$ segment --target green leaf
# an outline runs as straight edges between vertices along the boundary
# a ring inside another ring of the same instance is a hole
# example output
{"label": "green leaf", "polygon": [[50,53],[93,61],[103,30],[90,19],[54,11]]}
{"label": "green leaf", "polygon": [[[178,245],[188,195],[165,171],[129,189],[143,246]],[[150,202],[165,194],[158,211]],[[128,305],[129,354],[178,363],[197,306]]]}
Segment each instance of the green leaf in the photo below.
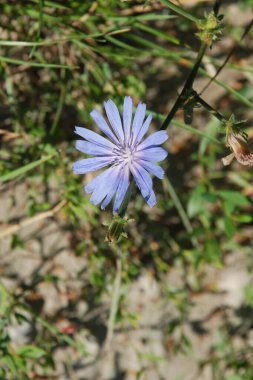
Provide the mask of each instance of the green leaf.
{"label": "green leaf", "polygon": [[6,355],[1,359],[3,363],[8,367],[12,374],[17,375],[18,375],[18,369],[17,364],[14,358],[10,355]]}
{"label": "green leaf", "polygon": [[230,376],[226,376],[224,380],[242,380],[245,378],[240,376],[240,375],[228,375]]}
{"label": "green leaf", "polygon": [[231,218],[232,217],[226,216],[224,219],[224,226],[226,234],[229,239],[233,236],[236,230],[236,228]]}
{"label": "green leaf", "polygon": [[236,218],[234,219],[240,223],[251,223],[253,220],[253,219],[252,215],[246,214],[242,214],[244,215],[238,215],[235,217]]}
{"label": "green leaf", "polygon": [[148,361],[157,363],[166,361],[167,359],[166,357],[158,356],[152,353],[144,353],[140,356],[144,359],[148,360]]}
{"label": "green leaf", "polygon": [[244,293],[245,301],[247,305],[253,308],[253,289],[252,285],[247,285],[244,289]]}
{"label": "green leaf", "polygon": [[193,193],[189,200],[187,208],[187,212],[189,217],[191,218],[197,215],[203,210],[204,204],[202,195],[198,193]]}
{"label": "green leaf", "polygon": [[221,198],[222,198],[230,204],[234,206],[246,206],[250,205],[250,203],[247,197],[241,193],[237,191],[229,190],[220,190],[218,193]]}
{"label": "green leaf", "polygon": [[24,243],[23,239],[20,238],[19,235],[15,234],[12,236],[11,247],[13,249],[14,249],[18,247],[23,248],[24,248]]}
{"label": "green leaf", "polygon": [[209,203],[213,204],[217,202],[218,198],[215,194],[207,193],[204,187],[202,186],[198,186],[193,192],[190,198],[188,203],[187,210],[189,217],[193,217],[199,214],[208,214],[209,212],[206,206]]}
{"label": "green leaf", "polygon": [[38,347],[31,345],[24,345],[17,350],[17,353],[24,358],[36,359],[40,359],[42,357],[46,355],[46,351]]}

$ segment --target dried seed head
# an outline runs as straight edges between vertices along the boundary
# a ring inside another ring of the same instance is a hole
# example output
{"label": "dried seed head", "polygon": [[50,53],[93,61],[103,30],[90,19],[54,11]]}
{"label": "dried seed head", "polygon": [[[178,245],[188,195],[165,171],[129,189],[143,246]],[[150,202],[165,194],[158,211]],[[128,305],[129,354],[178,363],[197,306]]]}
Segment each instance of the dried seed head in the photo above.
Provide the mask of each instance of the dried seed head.
{"label": "dried seed head", "polygon": [[250,150],[248,144],[246,140],[241,134],[230,132],[229,134],[228,132],[227,140],[228,144],[233,152],[229,155],[223,158],[222,161],[225,166],[230,164],[232,161],[234,157],[235,157],[238,162],[243,165],[248,166],[253,166],[253,154]]}

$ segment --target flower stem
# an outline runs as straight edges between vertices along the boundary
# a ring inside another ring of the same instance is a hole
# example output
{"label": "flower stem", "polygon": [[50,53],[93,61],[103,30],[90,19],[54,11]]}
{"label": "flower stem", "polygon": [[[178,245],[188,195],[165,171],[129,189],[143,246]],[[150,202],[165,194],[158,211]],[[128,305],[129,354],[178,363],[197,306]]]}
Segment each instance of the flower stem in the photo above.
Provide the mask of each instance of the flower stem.
{"label": "flower stem", "polygon": [[192,90],[192,86],[203,58],[207,48],[206,44],[202,42],[194,65],[188,76],[183,88],[174,105],[163,123],[160,129],[163,130],[167,129],[171,121],[179,108],[182,106],[183,100],[187,92]]}
{"label": "flower stem", "polygon": [[[185,97],[188,91],[191,93],[194,81],[196,77],[203,58],[205,54],[206,50],[208,46],[205,42],[202,42],[200,46],[198,54],[196,58],[196,60],[188,76],[183,88],[174,105],[171,110],[167,116],[160,129],[163,130],[167,129],[171,121],[175,115],[177,111],[182,105]],[[216,17],[218,16],[219,10],[222,3],[222,0],[215,0],[214,6],[213,7],[213,11]]]}
{"label": "flower stem", "polygon": [[102,346],[96,359],[96,367],[93,375],[90,380],[100,380],[104,379],[104,367],[107,363],[110,357],[111,352],[111,348],[113,337],[116,317],[119,305],[120,298],[120,294],[122,271],[122,252],[118,246],[111,245],[113,250],[116,255],[116,270],[111,297],[111,304],[108,322],[107,325],[107,330],[106,337]]}
{"label": "flower stem", "polygon": [[105,353],[109,352],[111,345],[113,337],[115,323],[116,315],[117,314],[120,297],[121,276],[122,272],[122,263],[120,255],[120,252],[117,252],[116,263],[116,273],[114,281],[112,295],[112,299],[109,318],[107,326],[107,333],[104,345],[104,353]]}
{"label": "flower stem", "polygon": [[124,217],[129,203],[131,198],[131,197],[134,187],[135,184],[133,180],[132,180],[129,187],[123,202],[118,213],[118,215],[122,218]]}

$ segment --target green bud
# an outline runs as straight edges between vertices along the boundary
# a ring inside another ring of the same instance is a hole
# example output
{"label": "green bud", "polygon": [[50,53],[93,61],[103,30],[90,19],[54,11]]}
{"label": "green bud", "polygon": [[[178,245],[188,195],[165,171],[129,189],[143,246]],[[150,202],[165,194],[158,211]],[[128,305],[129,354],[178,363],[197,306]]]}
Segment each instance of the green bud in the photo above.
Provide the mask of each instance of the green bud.
{"label": "green bud", "polygon": [[205,18],[199,21],[197,26],[198,26],[199,31],[197,35],[200,39],[202,41],[209,46],[212,46],[213,42],[219,39],[218,35],[222,33],[222,30],[223,26],[221,22],[221,18],[216,16],[213,12],[211,12],[205,16]]}
{"label": "green bud", "polygon": [[212,14],[212,13],[208,15],[206,24],[206,28],[209,30],[213,30],[217,28],[219,24],[219,21],[214,14]]}
{"label": "green bud", "polygon": [[108,231],[105,240],[111,243],[117,243],[122,237],[127,238],[127,234],[125,232],[125,227],[128,223],[132,221],[132,220],[127,218],[127,217],[122,218],[118,216],[115,216],[111,222],[111,223],[108,224]]}

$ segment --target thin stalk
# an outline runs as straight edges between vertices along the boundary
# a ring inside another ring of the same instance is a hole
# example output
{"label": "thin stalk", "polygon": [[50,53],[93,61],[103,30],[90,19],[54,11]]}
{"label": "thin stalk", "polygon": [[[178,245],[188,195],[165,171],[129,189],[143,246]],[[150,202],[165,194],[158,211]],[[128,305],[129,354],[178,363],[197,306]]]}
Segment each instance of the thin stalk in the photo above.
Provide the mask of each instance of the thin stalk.
{"label": "thin stalk", "polygon": [[[43,14],[44,0],[39,0],[39,21],[37,33],[36,40],[37,42],[40,39],[43,26]],[[30,53],[29,56],[30,60],[32,58],[36,50],[36,46],[35,44],[32,48]]]}
{"label": "thin stalk", "polygon": [[[66,96],[66,69],[62,68],[60,74],[61,81],[60,88],[60,94],[56,112],[54,120],[50,130],[50,135],[54,135],[56,129],[58,125],[62,112]],[[65,60],[62,46],[60,44],[58,48],[59,51],[59,55],[61,64],[65,64]]]}
{"label": "thin stalk", "polygon": [[212,107],[197,94],[196,93],[195,98],[199,104],[200,104],[209,112],[220,121],[222,122],[226,120],[226,118],[219,112]]}
{"label": "thin stalk", "polygon": [[[191,235],[193,233],[193,229],[189,219],[178,196],[172,184],[169,179],[170,178],[164,178],[163,180],[163,184],[164,190],[168,192],[177,210],[183,224],[187,232],[187,233]],[[196,248],[198,248],[198,243],[196,239],[197,238],[192,237],[190,238],[192,245]]]}
{"label": "thin stalk", "polygon": [[196,23],[199,21],[198,18],[197,18],[188,12],[184,11],[185,10],[168,0],[159,0],[164,4],[168,6],[168,7],[176,13]]}
{"label": "thin stalk", "polygon": [[107,328],[107,333],[104,346],[104,353],[106,353],[110,351],[111,344],[112,342],[115,324],[116,317],[118,309],[120,297],[121,278],[122,272],[122,263],[121,258],[119,253],[117,251],[116,266],[116,273],[113,286],[112,297],[112,301],[111,305],[109,318]]}
{"label": "thin stalk", "polygon": [[165,120],[162,125],[160,129],[163,130],[167,129],[171,121],[175,115],[177,111],[181,106],[186,92],[192,89],[192,86],[197,74],[204,55],[208,46],[204,43],[202,43],[199,50],[195,63],[192,69],[189,74],[187,79],[182,90],[175,103]]}
{"label": "thin stalk", "polygon": [[96,368],[95,372],[90,380],[100,380],[104,379],[104,375],[103,371],[104,365],[107,361],[110,355],[110,351],[113,338],[116,317],[119,305],[120,297],[120,293],[122,273],[122,260],[121,262],[122,253],[119,247],[112,245],[113,250],[116,255],[116,271],[111,298],[111,304],[109,317],[107,325],[107,332],[105,340],[96,360]]}
{"label": "thin stalk", "polygon": [[[175,103],[170,112],[163,123],[160,129],[163,130],[167,129],[171,121],[175,115],[177,111],[182,105],[185,96],[187,92],[192,90],[193,83],[196,77],[203,58],[205,54],[207,47],[208,47],[206,43],[202,42],[194,65],[188,76],[183,88]],[[161,0],[162,2],[167,3],[168,6],[176,12],[182,15],[182,10],[174,4],[167,0]],[[222,3],[222,0],[215,0],[213,8],[214,13],[217,18],[220,7]],[[198,22],[198,19],[192,21]],[[179,10],[180,9],[180,13]]]}
{"label": "thin stalk", "polygon": [[121,218],[123,218],[125,215],[128,205],[130,201],[131,197],[135,184],[134,180],[132,180],[129,187],[123,202],[118,213]]}

